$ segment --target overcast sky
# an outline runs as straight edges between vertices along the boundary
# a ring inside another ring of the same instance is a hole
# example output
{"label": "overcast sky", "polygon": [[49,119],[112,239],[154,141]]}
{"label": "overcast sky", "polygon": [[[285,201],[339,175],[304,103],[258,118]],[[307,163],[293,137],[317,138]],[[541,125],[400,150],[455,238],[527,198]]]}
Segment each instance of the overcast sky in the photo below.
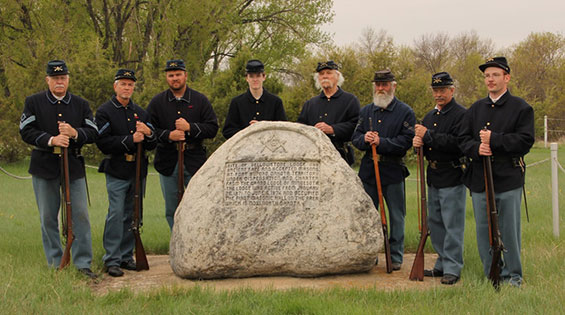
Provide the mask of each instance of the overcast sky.
{"label": "overcast sky", "polygon": [[452,36],[474,30],[481,39],[492,39],[497,49],[506,48],[523,40],[532,32],[539,32],[546,31],[563,34],[565,30],[565,1],[560,0],[406,0],[334,0],[334,22],[325,29],[333,35],[334,42],[339,45],[344,45],[357,42],[364,28],[371,27],[377,31],[384,29],[393,39],[395,44],[413,45],[414,40],[424,34],[445,32]]}

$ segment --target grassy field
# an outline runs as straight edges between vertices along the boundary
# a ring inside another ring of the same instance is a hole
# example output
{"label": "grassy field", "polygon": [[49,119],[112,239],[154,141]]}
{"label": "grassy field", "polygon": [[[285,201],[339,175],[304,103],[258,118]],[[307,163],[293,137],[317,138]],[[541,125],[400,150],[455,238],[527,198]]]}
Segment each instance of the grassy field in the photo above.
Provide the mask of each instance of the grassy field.
{"label": "grassy field", "polygon": [[[217,292],[201,287],[190,289],[163,289],[135,295],[128,289],[98,297],[91,292],[87,280],[71,268],[61,273],[47,269],[42,247],[39,220],[31,180],[17,180],[0,172],[0,314],[57,313],[84,313],[107,314],[123,313],[238,314],[371,314],[375,313],[402,314],[410,313],[427,314],[445,313],[468,314],[502,313],[563,314],[565,307],[565,210],[560,215],[561,237],[557,239],[552,235],[550,164],[546,162],[528,169],[526,186],[531,222],[526,222],[524,211],[522,217],[522,250],[525,284],[520,290],[504,286],[497,294],[484,278],[476,247],[474,221],[469,197],[467,204],[464,260],[461,285],[454,287],[444,287],[422,291],[411,290],[387,292],[374,290],[336,289],[322,291],[314,290],[262,291],[241,290],[230,292]],[[164,207],[157,176],[150,174],[145,205],[145,225],[142,236],[146,250],[153,254],[167,254],[170,234],[164,215]],[[92,205],[89,209],[92,228],[94,257],[93,270],[100,272],[102,268],[102,235],[107,207],[107,200],[104,176],[93,169],[87,169]],[[415,169],[406,184],[408,203],[406,246],[407,252],[413,252],[418,245]],[[549,158],[549,150],[537,145],[526,158],[528,164]],[[18,163],[0,166],[20,176],[27,176],[27,160]],[[560,170],[560,204],[565,206],[565,175]],[[565,149],[560,149],[560,164],[565,166]],[[428,240],[428,250],[432,250]]]}

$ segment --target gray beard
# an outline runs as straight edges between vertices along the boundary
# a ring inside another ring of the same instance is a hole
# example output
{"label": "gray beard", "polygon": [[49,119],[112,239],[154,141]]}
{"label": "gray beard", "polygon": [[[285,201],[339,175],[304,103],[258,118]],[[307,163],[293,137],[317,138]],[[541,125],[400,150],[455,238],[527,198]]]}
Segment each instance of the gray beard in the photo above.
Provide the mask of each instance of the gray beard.
{"label": "gray beard", "polygon": [[394,94],[392,93],[388,94],[374,94],[373,101],[374,105],[380,108],[386,109],[389,104],[390,104],[394,97]]}

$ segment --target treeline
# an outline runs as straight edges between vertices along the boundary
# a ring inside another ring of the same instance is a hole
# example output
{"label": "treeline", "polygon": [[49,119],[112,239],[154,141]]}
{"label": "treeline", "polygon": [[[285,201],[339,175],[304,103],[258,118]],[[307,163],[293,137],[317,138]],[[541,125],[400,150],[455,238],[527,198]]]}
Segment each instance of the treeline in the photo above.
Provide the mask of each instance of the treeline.
{"label": "treeline", "polygon": [[[431,73],[448,70],[457,81],[456,99],[466,106],[486,95],[481,74],[476,67],[488,57],[501,54],[508,57],[512,71],[511,89],[513,93],[524,98],[535,107],[537,132],[541,135],[544,113],[554,117],[564,117],[565,97],[562,92],[565,81],[565,38],[559,33],[533,33],[521,42],[498,52],[491,41],[479,38],[474,32],[451,37],[442,33],[421,35],[412,46],[397,46],[386,32],[366,29],[356,45],[339,48],[331,44],[330,36],[322,30],[324,24],[332,20],[332,0],[156,0],[152,1],[130,0],[26,0],[11,1],[3,0],[0,9],[0,160],[15,161],[27,155],[30,149],[19,137],[18,125],[25,97],[45,88],[45,63],[51,59],[63,59],[68,63],[71,74],[70,91],[87,99],[93,111],[113,95],[113,76],[117,68],[133,68],[138,78],[134,101],[144,108],[155,94],[167,88],[163,70],[166,59],[184,58],[189,74],[189,85],[209,96],[222,125],[231,99],[248,88],[244,78],[244,67],[247,59],[256,58],[265,62],[268,78],[264,86],[283,99],[288,118],[295,121],[303,103],[317,93],[311,78],[317,62],[331,59],[340,64],[345,78],[344,89],[357,95],[364,105],[372,100],[371,79],[375,70],[387,67],[392,69],[398,80],[397,96],[414,108],[419,118],[433,106],[429,88]],[[212,152],[225,140],[219,135],[207,145]],[[99,153],[95,146],[88,146],[84,153],[93,159]]]}

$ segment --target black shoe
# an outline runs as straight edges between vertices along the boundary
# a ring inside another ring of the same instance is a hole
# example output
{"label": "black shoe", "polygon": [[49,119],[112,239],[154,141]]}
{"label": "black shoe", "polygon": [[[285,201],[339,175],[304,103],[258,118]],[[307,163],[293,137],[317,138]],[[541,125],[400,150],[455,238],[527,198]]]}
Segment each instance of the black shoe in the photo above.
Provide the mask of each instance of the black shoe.
{"label": "black shoe", "polygon": [[375,266],[378,265],[379,262],[378,257],[376,259]]}
{"label": "black shoe", "polygon": [[109,266],[108,268],[107,266],[107,271],[110,276],[115,277],[120,277],[124,275],[124,272],[117,266]]}
{"label": "black shoe", "polygon": [[120,267],[127,270],[136,270],[136,264],[134,260],[127,260],[129,261],[125,261],[120,264]]}
{"label": "black shoe", "polygon": [[95,279],[99,276],[93,272],[90,268],[82,268],[78,270],[80,271],[79,272],[88,277],[91,279]]}
{"label": "black shoe", "polygon": [[459,278],[460,277],[450,274],[444,274],[441,280],[441,283],[444,284],[448,285],[452,285],[458,282]]}
{"label": "black shoe", "polygon": [[392,265],[392,270],[396,271],[401,269],[401,265],[402,265],[401,263],[393,262]]}
{"label": "black shoe", "polygon": [[427,277],[442,277],[443,275],[443,271],[438,270],[434,268],[434,269],[431,270],[429,269],[424,270],[424,276]]}

